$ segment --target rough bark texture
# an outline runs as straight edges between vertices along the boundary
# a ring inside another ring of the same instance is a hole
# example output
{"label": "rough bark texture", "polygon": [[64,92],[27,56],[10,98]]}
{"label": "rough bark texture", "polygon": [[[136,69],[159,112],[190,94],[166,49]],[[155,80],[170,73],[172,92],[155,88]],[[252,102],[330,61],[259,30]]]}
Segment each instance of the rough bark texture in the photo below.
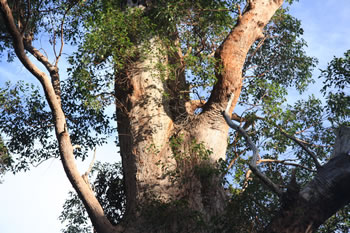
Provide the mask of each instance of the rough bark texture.
{"label": "rough bark texture", "polygon": [[[162,73],[155,67],[159,64],[165,65],[176,62],[177,57],[172,57],[165,53],[161,40],[151,39],[149,51],[140,53],[140,57],[131,62],[124,73],[118,74],[115,85],[119,141],[121,150],[126,190],[127,208],[125,228],[112,226],[105,216],[100,204],[76,168],[72,146],[60,100],[60,90],[58,68],[48,62],[47,58],[31,45],[31,38],[27,37],[18,30],[6,0],[0,0],[1,12],[9,34],[12,38],[15,52],[20,61],[41,83],[52,112],[61,158],[66,174],[85,206],[95,229],[98,233],[129,232],[204,232],[208,230],[189,225],[194,222],[185,215],[181,218],[169,218],[169,228],[164,228],[154,225],[150,228],[145,228],[149,219],[143,215],[143,211],[153,205],[152,200],[167,204],[175,201],[186,200],[186,207],[171,213],[181,214],[186,213],[191,217],[195,210],[205,221],[223,212],[225,205],[225,194],[219,182],[220,176],[215,175],[205,176],[196,174],[195,169],[202,165],[210,171],[219,159],[225,159],[228,133],[229,128],[221,114],[227,104],[230,94],[235,94],[233,103],[229,111],[232,112],[238,100],[242,86],[242,68],[251,45],[262,36],[262,30],[275,12],[282,4],[283,0],[250,0],[248,7],[236,25],[216,52],[218,80],[207,103],[196,103],[197,106],[202,106],[203,110],[201,114],[195,116],[193,107],[188,105],[188,99],[177,101],[164,95],[170,93],[176,97],[181,89],[187,88],[182,72],[175,81],[169,80],[167,72]],[[349,128],[343,128],[339,131],[334,158],[322,167],[314,179],[299,192],[287,193],[280,212],[264,232],[311,232],[350,200],[350,189],[348,185],[350,181]],[[30,53],[45,66],[50,76],[36,67],[27,56],[25,51]],[[200,152],[192,150],[193,143],[205,145]],[[210,160],[202,160],[200,155],[209,151]],[[158,209],[160,216],[170,214],[163,209]],[[174,177],[170,173],[176,169],[181,177]],[[179,146],[170,145],[172,140],[181,142]],[[181,230],[181,225],[188,227],[185,231]],[[178,153],[185,157],[175,158]]]}
{"label": "rough bark texture", "polygon": [[[167,75],[162,77],[155,67],[157,63],[161,63],[165,66],[176,58],[159,53],[159,49],[163,51],[161,41],[153,40],[150,52],[144,54],[126,69],[125,73],[117,76],[116,84],[118,129],[125,180],[127,200],[127,218],[139,217],[139,208],[147,204],[147,200],[156,199],[166,202],[186,199],[190,208],[201,213],[206,220],[221,213],[225,206],[225,196],[218,177],[212,177],[204,180],[193,172],[194,168],[202,162],[191,154],[190,164],[183,164],[174,158],[174,149],[170,145],[171,138],[181,138],[182,144],[179,151],[190,154],[192,142],[201,143],[212,152],[209,161],[204,161],[214,167],[219,159],[225,159],[228,133],[229,128],[225,122],[221,112],[225,107],[231,93],[235,93],[235,98],[231,109],[232,111],[238,99],[242,84],[242,68],[250,47],[258,39],[262,36],[262,30],[283,1],[249,1],[249,7],[217,51],[215,55],[219,60],[217,72],[218,81],[208,101],[203,108],[203,112],[199,115],[192,115],[191,112],[174,111],[174,103],[163,94],[172,93],[174,81],[168,80]],[[183,183],[178,180],[172,182],[165,169],[172,172],[175,168],[182,169],[182,174],[187,181]],[[185,101],[178,109],[189,109]],[[182,88],[187,85],[182,82]],[[184,79],[178,78],[179,83]],[[186,116],[179,117],[180,113]]]}
{"label": "rough bark texture", "polygon": [[270,225],[265,232],[268,233],[282,232],[289,233],[313,232],[324,222],[341,208],[350,202],[350,157],[349,153],[350,135],[350,127],[343,127],[339,129],[335,147],[335,156],[326,164],[322,167],[314,178],[299,192],[287,194],[282,207],[280,211],[272,221]]}
{"label": "rough bark texture", "polygon": [[173,122],[169,114],[165,93],[167,93],[166,84],[160,77],[160,73],[155,66],[159,63],[164,64],[166,58],[159,53],[159,42],[155,40],[151,44],[151,48],[147,55],[130,65],[127,69],[127,73],[121,74],[117,77],[115,89],[117,98],[117,116],[119,140],[124,171],[127,199],[127,213],[135,212],[137,207],[148,191],[162,199],[168,200],[171,193],[168,186],[160,182],[162,175],[161,169],[157,162],[161,161],[167,163],[165,155],[169,149],[168,143],[173,127]]}

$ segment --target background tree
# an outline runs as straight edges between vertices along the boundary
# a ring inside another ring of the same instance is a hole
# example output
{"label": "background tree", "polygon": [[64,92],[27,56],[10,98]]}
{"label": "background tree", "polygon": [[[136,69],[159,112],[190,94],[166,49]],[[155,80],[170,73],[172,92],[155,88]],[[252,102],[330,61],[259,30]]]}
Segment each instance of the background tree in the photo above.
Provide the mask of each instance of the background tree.
{"label": "background tree", "polygon": [[[51,156],[60,156],[67,175],[85,207],[94,227],[98,232],[179,231],[202,232],[215,230],[220,232],[245,229],[239,223],[252,222],[251,229],[283,232],[289,228],[303,231],[314,230],[348,201],[347,190],[337,189],[348,180],[347,157],[338,156],[321,169],[319,163],[329,159],[330,148],[320,144],[331,145],[334,141],[334,133],[328,129],[337,128],[338,124],[327,127],[323,124],[321,102],[313,97],[284,108],[287,87],[294,86],[302,93],[310,80],[315,60],[305,55],[300,22],[289,15],[285,9],[278,10],[283,1],[248,1],[246,5],[238,1],[63,1],[59,3],[52,1],[2,1],[1,5],[3,23],[1,48],[8,49],[10,59],[15,54],[23,64],[41,83],[49,106],[45,104],[39,90],[21,83],[13,88],[9,85],[4,88],[7,95],[1,120],[2,131],[11,138],[8,147],[12,153],[21,154],[13,168],[19,170]],[[115,101],[118,138],[121,154],[125,188],[126,209],[122,223],[114,226],[123,207],[121,196],[107,199],[97,192],[100,199],[95,197],[89,183],[79,175],[74,164],[74,157],[84,157],[86,151],[73,150],[72,144],[90,148],[103,141],[103,134],[111,132],[104,111],[110,101]],[[229,113],[237,106],[233,119],[239,122],[251,143],[259,145],[260,158],[249,166],[249,149],[241,134],[233,132],[228,139],[229,128],[221,114],[228,104]],[[70,59],[70,78],[64,81],[59,78],[58,61],[62,55],[64,40],[79,47]],[[315,198],[317,206],[326,202],[335,204],[331,209],[317,209],[319,215],[315,215],[314,203],[309,203],[305,195],[319,189],[323,182],[330,183],[324,193],[343,194],[342,198]],[[41,29],[50,32],[55,62],[50,63],[45,55],[32,46]],[[226,172],[233,173],[234,183],[226,191],[222,185],[222,179]],[[26,51],[43,64],[49,74],[43,73],[29,60]],[[113,205],[102,201],[121,200],[113,222],[109,210]],[[267,179],[273,184],[274,195],[263,184]],[[280,209],[281,214],[274,219],[272,211],[266,211],[262,206],[272,210]],[[347,120],[347,114],[338,116],[337,122]],[[341,166],[345,168],[332,173],[333,166]],[[63,212],[62,220],[70,219],[67,212]],[[286,157],[287,151],[293,151],[293,158]],[[60,41],[61,49],[56,51],[56,41]],[[35,146],[35,141],[43,145],[39,150]],[[312,210],[301,216],[300,210]],[[232,104],[227,103],[233,93],[234,97]],[[297,167],[292,174],[288,166]],[[315,183],[312,178],[320,179],[322,183]],[[256,169],[256,163],[261,164],[260,171]],[[240,217],[246,221],[231,221]],[[296,183],[304,187],[300,192]],[[250,175],[249,167],[257,177]],[[57,140],[53,139],[53,129]]]}

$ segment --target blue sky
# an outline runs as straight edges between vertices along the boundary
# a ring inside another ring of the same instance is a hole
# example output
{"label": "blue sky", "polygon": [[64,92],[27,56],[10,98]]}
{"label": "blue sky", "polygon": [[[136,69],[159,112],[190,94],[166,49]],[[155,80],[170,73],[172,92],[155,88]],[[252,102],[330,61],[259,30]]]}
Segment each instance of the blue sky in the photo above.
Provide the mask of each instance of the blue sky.
{"label": "blue sky", "polygon": [[[5,181],[0,187],[0,233],[59,233],[62,226],[58,220],[62,205],[71,187],[64,173],[59,160],[50,160],[28,172],[15,175],[8,174],[4,177]],[[309,45],[306,49],[309,55],[316,56],[319,60],[319,65],[314,72],[314,76],[318,77],[319,73],[318,68],[324,69],[328,63],[335,56],[341,56],[346,50],[350,49],[350,0],[300,0],[291,7],[291,14],[302,20],[302,26],[304,29],[304,38]],[[22,79],[33,80],[29,73],[22,67],[16,63],[8,64],[3,61],[0,65],[0,86],[9,79],[14,80]],[[109,144],[102,148],[98,148],[97,155],[98,160],[113,162],[119,159],[116,153],[117,150],[111,139]],[[79,167],[82,174],[87,169],[90,159],[88,158],[85,163],[79,163]],[[309,91],[317,94],[317,88],[310,88]]]}

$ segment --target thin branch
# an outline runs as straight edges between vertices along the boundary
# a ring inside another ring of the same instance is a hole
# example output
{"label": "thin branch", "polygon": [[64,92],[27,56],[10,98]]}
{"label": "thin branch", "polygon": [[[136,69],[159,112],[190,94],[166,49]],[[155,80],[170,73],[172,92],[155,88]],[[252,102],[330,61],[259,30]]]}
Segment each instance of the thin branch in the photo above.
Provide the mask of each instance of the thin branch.
{"label": "thin branch", "polygon": [[90,173],[93,167],[94,163],[96,159],[96,149],[95,147],[93,157],[92,161],[91,161],[87,171],[84,173],[87,175]]}
{"label": "thin branch", "polygon": [[305,144],[299,139],[298,139],[295,137],[286,133],[283,129],[279,127],[279,129],[283,135],[290,139],[299,145],[304,151],[310,155],[314,162],[317,170],[318,170],[322,167],[317,158],[315,154],[305,146]]}
{"label": "thin branch", "polygon": [[34,47],[33,47],[28,41],[24,43],[24,45],[25,49],[31,54],[41,63],[42,63],[49,72],[50,73],[56,70],[54,66],[50,63],[46,56],[39,51],[39,50]]}
{"label": "thin branch", "polygon": [[230,118],[229,113],[228,113],[232,102],[234,98],[235,97],[232,93],[228,102],[227,107],[225,112],[223,112],[223,115],[228,125],[243,135],[247,141],[248,144],[250,148],[253,152],[253,155],[251,160],[249,164],[249,166],[253,173],[262,181],[274,192],[278,195],[281,196],[282,194],[282,190],[266,176],[259,170],[257,166],[258,158],[258,149],[245,130],[234,123],[232,121]]}
{"label": "thin branch", "polygon": [[43,163],[49,160],[50,159],[57,159],[57,157],[53,156],[51,156],[41,161],[36,164],[32,164],[32,166],[36,168],[37,167]]}
{"label": "thin branch", "polygon": [[243,151],[242,152],[238,154],[237,152],[234,152],[236,155],[231,161],[227,168],[228,171],[232,166],[233,166],[235,162],[239,157],[241,155],[247,151],[245,150]]}
{"label": "thin branch", "polygon": [[264,36],[258,43],[258,44],[255,49],[249,57],[247,62],[249,65],[249,63],[251,60],[255,55],[260,48],[264,43],[267,38],[269,38],[269,36]]}
{"label": "thin branch", "polygon": [[70,4],[66,10],[63,16],[63,17],[60,27],[61,25],[60,31],[61,29],[61,39],[60,37],[61,43],[60,50],[58,56],[56,56],[56,60],[55,65],[57,67],[60,57],[61,57],[64,45],[64,38],[63,33],[64,35],[63,31],[64,31],[63,29],[66,16],[73,6],[73,4]]}
{"label": "thin branch", "polygon": [[[50,16],[51,26],[52,24],[53,35],[53,39],[52,43],[53,47],[52,48],[55,56],[57,59],[56,48],[56,33],[55,26],[53,22],[53,20]],[[51,17],[51,14],[50,15]]]}
{"label": "thin branch", "polygon": [[299,167],[306,170],[313,172],[317,172],[315,170],[301,165],[300,164],[288,162],[288,160],[283,160],[267,159],[260,159],[259,161],[258,159],[258,164],[263,163],[278,163],[291,166]]}

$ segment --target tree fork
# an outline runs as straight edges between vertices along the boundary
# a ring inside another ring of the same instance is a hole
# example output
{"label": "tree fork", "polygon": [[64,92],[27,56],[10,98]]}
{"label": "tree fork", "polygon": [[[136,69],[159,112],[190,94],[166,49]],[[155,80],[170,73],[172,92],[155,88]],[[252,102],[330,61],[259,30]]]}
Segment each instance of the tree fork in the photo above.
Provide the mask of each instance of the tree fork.
{"label": "tree fork", "polygon": [[[166,81],[162,81],[151,76],[147,77],[147,70],[141,61],[135,62],[136,69],[128,69],[127,77],[120,77],[128,82],[118,83],[117,77],[116,85],[118,129],[126,186],[127,202],[136,201],[127,204],[127,215],[136,211],[142,192],[153,192],[161,196],[168,195],[172,198],[164,198],[168,200],[178,198],[178,192],[169,181],[163,178],[164,174],[155,164],[159,161],[168,165],[176,165],[171,157],[171,152],[168,144],[176,119],[169,110],[169,104],[161,93],[167,90]],[[216,56],[219,61],[217,72],[218,81],[208,101],[203,108],[203,112],[189,121],[186,125],[178,125],[178,131],[184,134],[185,142],[189,144],[191,140],[202,143],[213,152],[210,157],[210,162],[214,166],[219,159],[224,159],[227,147],[228,127],[221,115],[222,107],[226,105],[230,94],[235,92],[235,99],[230,109],[232,110],[237,102],[242,85],[242,68],[248,52],[255,40],[261,37],[263,29],[277,9],[281,6],[283,1],[274,1],[262,0],[260,1],[249,1],[250,5],[217,51]],[[219,197],[224,193],[218,186],[218,191],[212,199],[216,199],[209,208],[212,212],[212,216],[219,213],[224,209],[223,198]],[[161,56],[153,54],[157,52],[151,50],[149,56],[156,60]],[[202,202],[193,198],[198,208],[203,210]],[[151,145],[155,146],[156,153],[151,153],[148,149]],[[200,200],[200,194],[198,193],[192,195]],[[159,59],[166,63],[167,59]]]}

